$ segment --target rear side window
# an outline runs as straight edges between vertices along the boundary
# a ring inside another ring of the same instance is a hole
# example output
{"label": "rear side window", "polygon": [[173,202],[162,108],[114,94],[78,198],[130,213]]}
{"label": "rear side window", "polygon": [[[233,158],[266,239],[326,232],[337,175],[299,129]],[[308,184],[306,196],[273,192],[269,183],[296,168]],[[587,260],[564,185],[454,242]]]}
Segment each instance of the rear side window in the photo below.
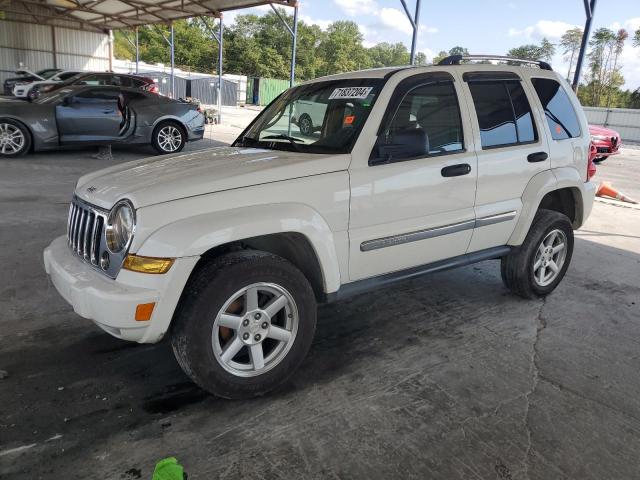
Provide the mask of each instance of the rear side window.
{"label": "rear side window", "polygon": [[537,140],[537,132],[533,121],[531,109],[523,89],[519,81],[504,80],[506,81],[493,81],[469,82],[469,86],[474,102],[480,129],[482,148],[495,148],[503,146],[514,145],[533,142]]}
{"label": "rear side window", "polygon": [[579,137],[581,133],[580,125],[575,111],[567,94],[562,87],[559,82],[551,79],[535,78],[531,81],[542,104],[553,140],[561,140],[569,138]]}

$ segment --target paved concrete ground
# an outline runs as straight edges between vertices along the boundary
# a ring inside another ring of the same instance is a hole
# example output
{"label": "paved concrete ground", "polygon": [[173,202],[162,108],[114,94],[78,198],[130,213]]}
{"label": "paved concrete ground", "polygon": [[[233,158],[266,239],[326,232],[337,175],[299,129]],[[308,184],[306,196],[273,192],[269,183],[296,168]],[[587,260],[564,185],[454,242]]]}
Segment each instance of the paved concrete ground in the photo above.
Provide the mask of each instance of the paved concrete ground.
{"label": "paved concrete ground", "polygon": [[[175,454],[193,479],[233,478],[508,479],[638,479],[640,463],[640,210],[596,203],[592,217],[577,236],[574,258],[565,281],[544,301],[525,301],[509,294],[500,281],[497,261],[430,276],[320,309],[318,333],[308,358],[286,388],[265,398],[240,403],[212,398],[191,384],[178,367],[167,344],[142,346],[113,339],[73,313],[48,282],[40,254],[51,239],[64,232],[68,201],[77,176],[105,165],[90,158],[91,150],[32,156],[0,163],[0,366],[9,376],[0,380],[0,478],[5,479],[149,479],[156,460]],[[640,197],[640,152],[632,152],[604,162],[597,176],[623,184],[629,195]],[[149,153],[144,151],[116,151],[116,162]]]}

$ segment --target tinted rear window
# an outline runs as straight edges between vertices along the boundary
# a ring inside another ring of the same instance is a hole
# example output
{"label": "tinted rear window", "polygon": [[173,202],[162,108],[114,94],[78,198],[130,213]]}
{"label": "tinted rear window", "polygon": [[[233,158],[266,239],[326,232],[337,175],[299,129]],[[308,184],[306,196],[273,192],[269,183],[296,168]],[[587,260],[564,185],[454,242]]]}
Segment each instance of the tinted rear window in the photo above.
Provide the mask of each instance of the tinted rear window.
{"label": "tinted rear window", "polygon": [[481,143],[483,148],[490,148],[532,142],[538,139],[532,116],[531,109],[521,84],[516,81],[487,81],[475,82],[471,81],[469,85],[478,118],[481,136]]}
{"label": "tinted rear window", "polygon": [[575,111],[567,94],[558,81],[550,79],[536,78],[531,80],[543,107],[551,133],[553,140],[559,140],[576,137],[579,137],[581,133],[580,125]]}

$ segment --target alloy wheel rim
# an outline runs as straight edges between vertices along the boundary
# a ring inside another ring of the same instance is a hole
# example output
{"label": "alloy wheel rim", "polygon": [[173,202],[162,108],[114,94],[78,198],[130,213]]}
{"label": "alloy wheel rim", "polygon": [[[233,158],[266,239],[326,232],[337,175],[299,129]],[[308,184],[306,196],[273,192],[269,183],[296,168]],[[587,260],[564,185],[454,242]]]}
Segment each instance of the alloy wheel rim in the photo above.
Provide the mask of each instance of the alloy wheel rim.
{"label": "alloy wheel rim", "polygon": [[303,118],[301,122],[301,132],[305,135],[310,135],[311,133],[311,122],[308,118]]}
{"label": "alloy wheel rim", "polygon": [[14,125],[6,123],[0,123],[0,153],[5,154],[15,154],[23,149],[25,142],[25,137],[22,131]]}
{"label": "alloy wheel rim", "polygon": [[171,126],[166,126],[161,129],[158,134],[158,142],[160,146],[164,151],[169,152],[173,152],[177,150],[180,146],[182,142],[182,135],[178,128]]}
{"label": "alloy wheel rim", "polygon": [[555,229],[547,234],[539,246],[536,252],[533,263],[533,272],[534,280],[538,286],[544,287],[549,285],[555,281],[563,267],[566,259],[567,249],[567,239],[565,233],[561,230]]}
{"label": "alloy wheel rim", "polygon": [[275,367],[285,358],[294,343],[298,328],[299,316],[296,304],[290,293],[280,285],[260,282],[246,286],[234,293],[224,304],[214,320],[211,338],[214,356],[218,362],[227,372],[240,377],[251,377],[263,374]]}

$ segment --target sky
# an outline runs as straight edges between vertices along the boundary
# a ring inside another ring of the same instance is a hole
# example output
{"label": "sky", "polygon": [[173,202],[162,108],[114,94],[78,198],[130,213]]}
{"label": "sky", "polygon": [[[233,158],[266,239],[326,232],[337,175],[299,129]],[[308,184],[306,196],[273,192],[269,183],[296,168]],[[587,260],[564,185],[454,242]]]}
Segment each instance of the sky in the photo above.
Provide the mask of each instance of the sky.
{"label": "sky", "polygon": [[[583,0],[421,0],[420,27],[418,37],[418,50],[425,53],[429,61],[440,51],[459,45],[465,47],[473,54],[505,54],[511,48],[527,43],[539,43],[544,36],[555,44],[566,30],[575,26],[584,27],[585,16]],[[365,46],[371,46],[379,42],[403,42],[409,49],[411,42],[411,27],[402,8],[401,0],[300,0],[299,18],[306,22],[316,24],[323,28],[335,20],[352,20],[358,24],[365,40]],[[634,31],[640,27],[640,0],[598,0],[591,32],[600,27],[606,27],[614,29],[626,28],[632,38]],[[620,60],[626,88],[635,89],[640,87],[640,47],[633,48],[629,37]],[[270,10],[269,5],[225,14],[225,22],[232,22],[236,15],[244,13],[263,14]],[[566,75],[568,64],[558,52],[551,63],[554,69]],[[408,8],[413,11],[416,0],[406,0]]]}

